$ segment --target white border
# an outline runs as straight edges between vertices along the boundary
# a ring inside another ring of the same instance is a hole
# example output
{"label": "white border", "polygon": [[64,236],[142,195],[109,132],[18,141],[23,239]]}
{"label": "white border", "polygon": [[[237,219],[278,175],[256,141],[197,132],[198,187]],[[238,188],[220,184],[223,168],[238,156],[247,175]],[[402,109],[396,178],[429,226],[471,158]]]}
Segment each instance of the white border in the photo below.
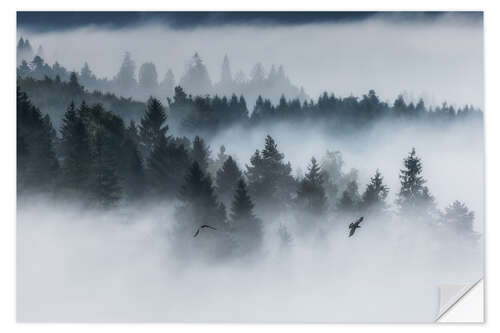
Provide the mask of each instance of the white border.
{"label": "white border", "polygon": [[114,3],[92,0],[76,3],[71,8],[66,0],[44,1],[25,0],[16,2],[3,2],[0,21],[3,47],[0,53],[2,69],[1,90],[2,112],[0,136],[1,151],[1,195],[0,199],[2,216],[0,220],[0,332],[22,331],[45,332],[85,332],[90,329],[99,332],[165,331],[170,330],[185,332],[199,331],[230,332],[239,331],[246,332],[278,330],[277,331],[295,332],[300,330],[315,331],[347,330],[356,331],[366,329],[372,332],[399,332],[403,329],[409,332],[421,331],[421,329],[454,331],[475,330],[479,328],[500,330],[499,319],[489,315],[491,309],[499,309],[500,305],[492,296],[486,298],[485,315],[486,325],[442,324],[416,325],[385,324],[381,325],[344,324],[330,325],[258,325],[146,324],[93,324],[89,325],[73,324],[16,324],[15,319],[15,115],[14,83],[15,79],[16,11],[21,10],[483,10],[485,14],[485,67],[486,89],[485,104],[486,140],[486,272],[485,289],[488,295],[498,294],[498,283],[488,283],[488,281],[500,281],[497,255],[499,242],[494,239],[500,236],[498,225],[500,221],[498,213],[494,206],[498,199],[500,160],[498,156],[500,103],[499,96],[500,85],[498,81],[500,54],[499,50],[500,14],[497,5],[498,1],[426,0],[415,1],[413,7],[408,2],[384,0],[370,1],[352,0],[339,2],[310,0],[306,1],[289,0],[286,7],[281,4],[267,0],[255,0],[245,3],[238,3],[234,1],[188,1],[172,2],[143,0],[139,2],[123,1]]}

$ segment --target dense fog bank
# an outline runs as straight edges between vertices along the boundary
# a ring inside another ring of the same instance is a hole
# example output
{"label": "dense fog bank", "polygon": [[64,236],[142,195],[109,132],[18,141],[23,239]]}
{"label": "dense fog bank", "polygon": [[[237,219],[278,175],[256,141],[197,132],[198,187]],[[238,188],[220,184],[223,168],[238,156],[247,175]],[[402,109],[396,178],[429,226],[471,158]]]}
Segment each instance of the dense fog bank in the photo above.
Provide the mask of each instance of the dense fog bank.
{"label": "dense fog bank", "polygon": [[[408,220],[369,220],[355,238],[347,238],[346,220],[342,226],[323,229],[324,234],[304,237],[292,231],[293,243],[286,247],[279,247],[278,221],[269,221],[265,228],[267,236],[261,256],[253,259],[237,259],[223,263],[208,262],[177,252],[170,244],[169,231],[173,225],[171,203],[133,206],[106,212],[84,209],[78,206],[31,198],[29,202],[20,201],[18,213],[18,284],[18,320],[25,322],[147,321],[244,322],[399,322],[430,322],[437,314],[439,284],[470,283],[482,276],[482,244],[458,244]],[[287,225],[294,226],[291,219]]]}

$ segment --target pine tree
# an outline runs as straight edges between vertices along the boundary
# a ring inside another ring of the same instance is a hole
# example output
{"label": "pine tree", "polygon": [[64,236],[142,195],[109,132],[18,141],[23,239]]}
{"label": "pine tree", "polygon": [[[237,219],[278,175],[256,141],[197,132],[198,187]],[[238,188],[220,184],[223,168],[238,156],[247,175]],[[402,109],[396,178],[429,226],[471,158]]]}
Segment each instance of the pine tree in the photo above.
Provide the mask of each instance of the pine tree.
{"label": "pine tree", "polygon": [[52,189],[58,176],[59,166],[54,150],[54,137],[53,128],[48,115],[43,118],[39,109],[33,106],[26,93],[22,92],[18,86],[17,91],[17,163],[18,175],[17,179],[18,193],[22,193],[25,190],[47,191]]}
{"label": "pine tree", "polygon": [[465,235],[470,235],[474,234],[473,228],[474,216],[474,212],[470,211],[465,204],[457,200],[445,208],[445,212],[442,216],[443,221],[445,225],[452,228],[456,231],[464,234]]}
{"label": "pine tree", "polygon": [[195,161],[189,169],[184,179],[184,183],[181,187],[178,196],[183,205],[179,213],[183,221],[194,226],[199,226],[203,224],[209,224],[221,230],[225,227],[225,209],[217,201],[210,176],[205,174],[199,164]]}
{"label": "pine tree", "polygon": [[71,94],[75,95],[75,96],[83,93],[84,89],[79,83],[77,76],[78,75],[74,72],[71,72],[70,76],[69,85],[69,89],[71,93]]}
{"label": "pine tree", "polygon": [[63,184],[69,191],[84,193],[87,191],[90,184],[91,162],[91,144],[87,126],[82,118],[82,111],[86,110],[83,104],[78,113],[75,109],[74,103],[71,103],[64,116],[63,120],[61,145],[63,161],[62,165],[63,177]]}
{"label": "pine tree", "polygon": [[220,85],[222,89],[223,93],[227,94],[230,93],[232,82],[232,76],[228,57],[229,56],[225,55],[223,60],[221,74]]}
{"label": "pine tree", "polygon": [[182,184],[185,171],[190,165],[190,161],[188,152],[183,145],[178,145],[172,140],[167,139],[163,135],[156,144],[148,160],[148,182],[152,189],[158,194],[170,196],[174,196]]}
{"label": "pine tree", "polygon": [[248,196],[245,180],[240,179],[237,184],[231,210],[230,218],[237,243],[238,243],[243,253],[247,253],[255,250],[260,246],[262,239],[262,230],[261,221],[254,215],[253,210],[254,206],[249,195]]}
{"label": "pine tree", "polygon": [[222,167],[217,171],[216,176],[216,188],[217,194],[219,198],[223,203],[227,205],[231,199],[235,189],[238,182],[242,178],[242,173],[238,166],[231,156],[229,156],[224,163]]}
{"label": "pine tree", "polygon": [[265,141],[265,146],[261,153],[258,149],[252,157],[250,161],[251,165],[247,165],[246,175],[249,182],[249,190],[251,194],[257,201],[257,205],[261,208],[272,205],[272,210],[275,212],[292,201],[292,194],[296,192],[296,184],[291,172],[292,171],[290,163],[284,163],[284,154],[280,153],[276,143],[272,137],[268,135]]}
{"label": "pine tree", "polygon": [[161,94],[165,94],[169,98],[173,96],[174,95],[175,77],[171,69],[168,69],[163,80],[160,85],[160,92]]}
{"label": "pine tree", "polygon": [[358,190],[358,183],[354,180],[347,184],[347,188],[343,192],[341,197],[338,203],[338,208],[342,211],[349,213],[355,211],[359,206],[360,200],[360,196]]}
{"label": "pine tree", "polygon": [[155,145],[165,138],[168,128],[166,124],[167,116],[164,107],[158,99],[154,98],[150,98],[147,103],[147,107],[142,118],[141,119],[139,127],[141,141],[142,151],[145,157],[148,158],[152,151]]}
{"label": "pine tree", "polygon": [[185,73],[183,77],[181,78],[179,83],[185,90],[194,95],[203,95],[210,94],[212,89],[212,85],[207,69],[198,53],[195,53],[188,65]]}
{"label": "pine tree", "polygon": [[217,154],[215,161],[209,166],[210,172],[212,175],[216,175],[217,171],[222,168],[224,163],[227,159],[230,156],[226,154],[226,149],[224,145],[219,146],[219,151]]}
{"label": "pine tree", "polygon": [[92,174],[92,181],[91,186],[92,196],[91,200],[95,202],[100,207],[107,208],[117,203],[121,196],[121,188],[116,169],[116,161],[113,150],[111,149],[109,141],[110,139],[104,131],[101,129],[97,131],[95,141],[95,148],[93,153]]}
{"label": "pine tree", "polygon": [[135,73],[136,66],[134,61],[133,61],[129,52],[126,52],[122,63],[119,71],[115,78],[118,88],[124,93],[130,93],[137,83],[134,77]]}
{"label": "pine tree", "polygon": [[424,185],[426,181],[421,174],[422,174],[422,164],[421,159],[417,156],[414,147],[408,157],[404,159],[404,167],[406,168],[400,170],[400,176],[401,188],[396,201],[400,209],[400,212],[404,214],[413,214],[419,216],[425,216],[430,213],[434,208],[434,201],[432,196],[429,192],[428,188]]}
{"label": "pine tree", "polygon": [[155,65],[151,62],[141,64],[139,71],[139,85],[145,92],[150,93],[154,93],[158,86],[158,77]]}
{"label": "pine tree", "polygon": [[308,171],[299,186],[299,189],[297,193],[297,200],[301,208],[314,215],[321,215],[326,211],[327,205],[327,199],[325,194],[325,190],[323,186],[323,179],[320,166],[313,156],[311,163],[308,167]]}
{"label": "pine tree", "polygon": [[388,193],[388,187],[383,184],[383,178],[380,173],[378,169],[375,174],[371,179],[369,183],[366,188],[365,192],[363,193],[362,198],[361,207],[366,210],[372,212],[381,213],[387,206],[385,201],[387,197]]}
{"label": "pine tree", "polygon": [[210,160],[210,150],[208,146],[203,139],[198,136],[197,135],[193,141],[193,145],[191,153],[191,160],[197,162],[200,167],[203,171],[204,172],[206,172],[208,168]]}
{"label": "pine tree", "polygon": [[121,150],[121,163],[123,171],[122,180],[123,178],[123,191],[128,200],[139,199],[144,195],[146,190],[145,181],[144,164],[138,148],[138,135],[133,121],[127,130],[125,139],[120,150]]}

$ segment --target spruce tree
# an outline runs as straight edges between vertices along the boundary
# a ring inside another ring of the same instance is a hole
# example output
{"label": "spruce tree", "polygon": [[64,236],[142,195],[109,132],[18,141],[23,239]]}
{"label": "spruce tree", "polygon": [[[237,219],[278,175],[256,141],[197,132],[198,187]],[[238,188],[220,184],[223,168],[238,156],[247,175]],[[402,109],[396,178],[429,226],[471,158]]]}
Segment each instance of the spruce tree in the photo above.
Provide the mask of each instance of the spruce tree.
{"label": "spruce tree", "polygon": [[245,180],[240,179],[237,184],[231,210],[230,218],[235,238],[243,253],[247,253],[255,250],[260,246],[262,239],[262,230],[261,221],[257,218],[255,216],[253,212],[254,205],[252,202],[250,197],[247,192]]}
{"label": "spruce tree", "polygon": [[358,183],[354,180],[347,184],[347,188],[342,192],[342,195],[338,203],[338,209],[346,213],[351,213],[355,211],[359,208],[360,199],[360,195],[358,191]]}
{"label": "spruce tree", "polygon": [[27,95],[18,88],[17,91],[17,163],[18,175],[17,179],[18,193],[22,193],[25,190],[47,191],[52,189],[58,176],[59,168],[59,164],[54,151],[54,136],[52,124],[48,116],[42,117],[41,111],[32,104]]}
{"label": "spruce tree", "polygon": [[251,158],[250,163],[247,167],[246,175],[249,182],[249,190],[251,194],[257,201],[257,206],[261,207],[266,206],[276,213],[287,204],[291,202],[293,193],[296,193],[296,184],[291,172],[292,171],[290,163],[284,163],[284,155],[278,150],[277,145],[273,138],[268,135],[265,141],[265,146],[261,153],[258,149]]}
{"label": "spruce tree", "polygon": [[230,156],[226,154],[226,149],[224,145],[221,145],[217,154],[216,158],[213,162],[213,163],[209,165],[210,172],[212,175],[216,175],[217,171],[222,168],[224,163],[227,159]]}
{"label": "spruce tree", "polygon": [[161,139],[165,137],[168,129],[168,127],[165,123],[167,119],[167,115],[163,106],[159,100],[155,98],[150,98],[147,103],[147,107],[142,118],[141,119],[139,127],[141,142],[143,149],[143,153],[146,158],[149,157],[154,147]]}
{"label": "spruce tree", "polygon": [[325,194],[325,190],[323,186],[323,178],[320,167],[316,159],[313,156],[311,163],[308,167],[308,171],[300,183],[297,195],[297,199],[299,207],[314,215],[321,215],[327,210],[327,199]]}
{"label": "spruce tree", "polygon": [[123,191],[128,200],[140,199],[144,194],[146,190],[144,167],[144,164],[138,148],[138,144],[135,136],[138,132],[134,132],[130,126],[127,130],[126,137],[122,145],[120,157],[122,166]]}
{"label": "spruce tree", "polygon": [[198,136],[197,135],[193,141],[193,146],[191,152],[191,158],[193,162],[197,162],[200,167],[203,171],[204,172],[206,172],[208,168],[210,160],[210,150],[208,146],[203,139]]}
{"label": "spruce tree", "polygon": [[184,179],[184,184],[181,186],[178,197],[182,204],[182,207],[179,213],[183,222],[189,224],[194,227],[204,224],[209,224],[221,230],[225,227],[225,208],[218,203],[216,198],[214,189],[210,176],[205,174],[199,164],[195,161],[189,169]]}
{"label": "spruce tree", "polygon": [[114,156],[115,152],[111,149],[108,134],[101,129],[99,129],[96,134],[95,141],[95,146],[93,154],[92,173],[92,179],[91,188],[92,194],[91,201],[95,202],[100,207],[106,208],[116,204],[121,197],[121,188],[119,179],[116,168],[116,159]]}
{"label": "spruce tree", "polygon": [[474,234],[473,228],[474,216],[474,212],[470,211],[465,204],[457,200],[445,208],[445,211],[442,217],[445,226],[449,227],[465,235],[470,235]]}
{"label": "spruce tree", "polygon": [[[63,161],[62,165],[63,179],[63,183],[64,187],[73,192],[78,193],[86,193],[90,184],[90,178],[92,158],[91,155],[91,144],[88,129],[82,117],[82,112],[77,112],[73,103],[71,103],[64,116],[61,132],[62,136],[61,144]],[[85,108],[84,104],[79,111]]]}
{"label": "spruce tree", "polygon": [[375,174],[371,179],[369,183],[366,188],[365,192],[363,193],[362,198],[361,207],[366,210],[371,212],[380,213],[385,209],[386,209],[387,205],[385,201],[387,197],[388,193],[388,187],[383,184],[383,178],[380,173],[378,169]]}
{"label": "spruce tree", "polygon": [[156,144],[148,160],[148,183],[154,192],[161,195],[174,196],[178,191],[183,181],[185,171],[190,167],[190,161],[188,152],[182,144],[178,145],[172,140],[167,139],[163,135]]}
{"label": "spruce tree", "polygon": [[397,203],[402,214],[413,214],[419,216],[425,216],[433,210],[434,206],[434,201],[432,196],[429,192],[429,189],[424,185],[426,181],[422,175],[422,161],[416,154],[414,147],[407,157],[404,160],[404,169],[401,169],[399,175],[401,186],[396,202]]}
{"label": "spruce tree", "polygon": [[216,188],[217,194],[220,200],[226,205],[230,203],[233,194],[235,189],[238,182],[242,178],[242,173],[238,166],[231,156],[229,156],[224,163],[222,167],[217,171],[216,176]]}

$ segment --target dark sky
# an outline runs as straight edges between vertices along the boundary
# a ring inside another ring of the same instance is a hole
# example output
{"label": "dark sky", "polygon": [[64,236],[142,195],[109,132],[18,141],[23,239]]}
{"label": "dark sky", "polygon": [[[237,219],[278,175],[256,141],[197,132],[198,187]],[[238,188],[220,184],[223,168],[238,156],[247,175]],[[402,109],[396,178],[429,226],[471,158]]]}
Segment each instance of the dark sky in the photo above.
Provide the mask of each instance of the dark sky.
{"label": "dark sky", "polygon": [[[40,32],[65,30],[93,25],[115,29],[125,28],[152,22],[159,23],[175,29],[186,29],[204,26],[217,26],[231,24],[289,25],[295,25],[313,23],[327,23],[360,21],[377,16],[389,20],[421,21],[437,19],[447,12],[311,12],[124,12],[39,12],[31,11],[29,12],[17,12],[17,20],[18,28]],[[457,12],[453,14],[473,20],[482,20],[482,12]]]}

